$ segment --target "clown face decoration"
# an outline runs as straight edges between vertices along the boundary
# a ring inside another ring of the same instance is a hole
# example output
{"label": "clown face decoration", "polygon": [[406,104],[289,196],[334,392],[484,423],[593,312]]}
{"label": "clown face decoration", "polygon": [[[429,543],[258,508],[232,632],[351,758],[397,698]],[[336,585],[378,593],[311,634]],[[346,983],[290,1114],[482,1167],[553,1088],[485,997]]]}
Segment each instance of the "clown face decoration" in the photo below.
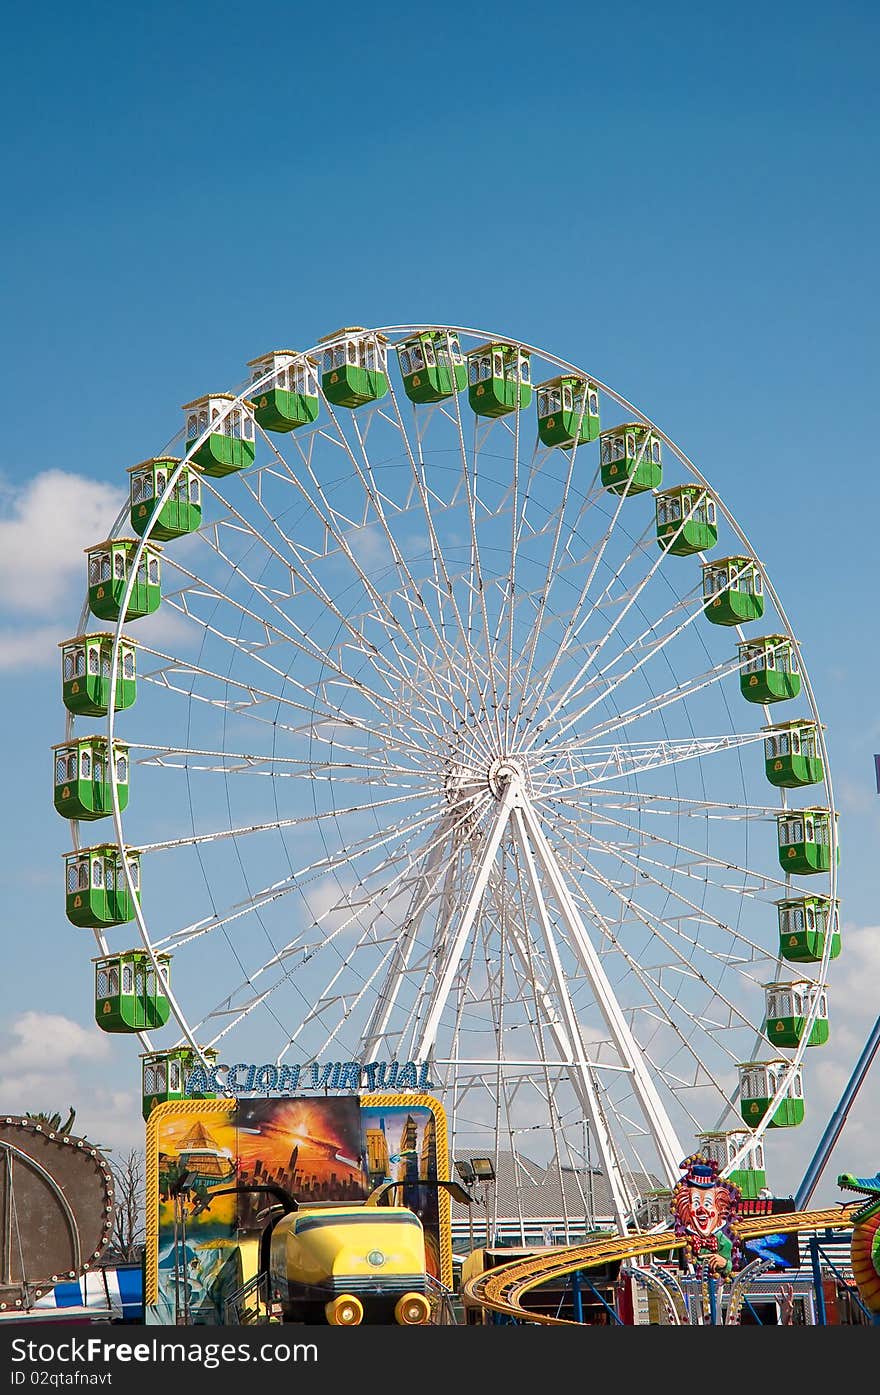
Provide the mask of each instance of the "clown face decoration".
{"label": "clown face decoration", "polygon": [[719,1178],[719,1163],[696,1154],[682,1162],[683,1174],[673,1191],[672,1200],[675,1234],[686,1238],[685,1257],[688,1264],[696,1264],[715,1276],[724,1277],[731,1273],[738,1258],[738,1248],[731,1227],[737,1211],[740,1195],[739,1189],[725,1179]]}

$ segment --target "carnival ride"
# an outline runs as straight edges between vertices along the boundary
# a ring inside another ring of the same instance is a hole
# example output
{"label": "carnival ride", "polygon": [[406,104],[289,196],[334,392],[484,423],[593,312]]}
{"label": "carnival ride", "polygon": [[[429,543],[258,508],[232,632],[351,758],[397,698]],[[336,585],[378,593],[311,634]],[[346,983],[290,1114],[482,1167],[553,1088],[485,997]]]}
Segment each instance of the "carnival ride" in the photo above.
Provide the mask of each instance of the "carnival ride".
{"label": "carnival ride", "polygon": [[[60,645],[66,736],[54,749],[55,807],[70,821],[72,848],[65,858],[67,918],[95,935],[95,1018],[104,1030],[135,1036],[142,1048],[144,1109],[183,1095],[190,1065],[215,1066],[222,1051],[276,1062],[336,1057],[430,1061],[434,1088],[446,1101],[452,1149],[531,1145],[561,1171],[581,1168],[592,1143],[610,1182],[618,1231],[639,1223],[646,1188],[672,1185],[692,1137],[749,1196],[765,1188],[764,1134],[802,1122],[807,1053],[828,1039],[828,968],[839,952],[837,822],[824,731],[799,643],[763,562],[707,477],[649,417],[589,372],[512,338],[443,326],[340,329],[306,351],[273,351],[251,361],[245,384],[186,403],[181,438],[129,471],[129,502],[108,538],[87,548],[86,595],[76,635]],[[776,719],[779,702],[801,704],[798,716]],[[100,820],[112,832],[86,839],[83,828]],[[151,1035],[168,1027],[174,1040],[160,1048]]]}
{"label": "carnival ride", "polygon": [[[433,1310],[422,1221],[408,1205],[394,1205],[393,1194],[405,1184],[388,1180],[373,1189],[363,1202],[346,1204],[301,1204],[287,1189],[275,1184],[243,1185],[215,1190],[202,1206],[204,1210],[220,1195],[265,1193],[275,1200],[264,1212],[258,1276],[266,1280],[267,1306],[278,1303],[284,1322],[325,1323],[334,1327],[381,1323],[420,1327],[431,1321]],[[458,1183],[421,1179],[418,1186],[446,1190],[460,1199],[470,1199]]]}
{"label": "carnival ride", "polygon": [[[686,1325],[691,1317],[674,1280],[657,1269],[652,1260],[657,1256],[668,1257],[685,1248],[689,1240],[670,1229],[659,1229],[649,1233],[607,1236],[580,1246],[562,1248],[517,1261],[467,1279],[462,1288],[467,1299],[508,1320],[554,1326],[576,1326],[580,1324],[528,1307],[528,1301],[540,1287],[609,1263],[630,1262],[638,1275],[657,1288],[665,1305],[669,1325]],[[853,1226],[863,1206],[859,1203],[807,1211],[740,1218],[735,1227],[743,1242],[773,1233],[807,1232]],[[732,1323],[738,1318],[734,1302]]]}
{"label": "carnival ride", "polygon": [[853,1229],[851,1248],[851,1260],[854,1277],[865,1305],[876,1321],[880,1321],[880,1171],[873,1178],[860,1178],[850,1174],[841,1174],[838,1178],[838,1186],[850,1191],[861,1192],[866,1199],[857,1206],[850,1218]]}
{"label": "carnival ride", "polygon": [[68,1132],[73,1114],[63,1126],[59,1117],[7,1115],[0,1117],[0,1317],[18,1317],[55,1304],[55,1291],[60,1285],[68,1289],[76,1287],[83,1276],[98,1269],[111,1240],[114,1218],[114,1189],[111,1165],[95,1145],[85,1137]]}

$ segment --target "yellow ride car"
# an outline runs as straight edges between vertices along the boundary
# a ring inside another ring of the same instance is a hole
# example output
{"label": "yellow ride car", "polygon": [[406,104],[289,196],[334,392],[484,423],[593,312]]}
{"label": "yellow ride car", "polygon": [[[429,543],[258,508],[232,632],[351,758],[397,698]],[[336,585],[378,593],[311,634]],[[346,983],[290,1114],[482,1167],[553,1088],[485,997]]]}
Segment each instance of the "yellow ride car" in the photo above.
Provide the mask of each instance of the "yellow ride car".
{"label": "yellow ride car", "polygon": [[424,1230],[418,1217],[409,1207],[338,1205],[323,1207],[303,1207],[280,1218],[271,1232],[269,1262],[269,1287],[274,1300],[281,1303],[285,1321],[322,1322],[348,1327],[370,1322],[420,1325],[429,1321],[432,1309],[426,1293],[426,1260]]}

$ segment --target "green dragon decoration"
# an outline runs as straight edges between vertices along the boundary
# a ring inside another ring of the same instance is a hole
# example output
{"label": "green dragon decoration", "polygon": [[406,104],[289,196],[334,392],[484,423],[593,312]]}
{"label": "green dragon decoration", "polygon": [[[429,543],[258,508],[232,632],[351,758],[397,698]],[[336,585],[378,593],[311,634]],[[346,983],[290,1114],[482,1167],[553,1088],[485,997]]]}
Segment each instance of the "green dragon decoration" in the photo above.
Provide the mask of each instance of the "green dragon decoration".
{"label": "green dragon decoration", "polygon": [[877,1321],[880,1316],[880,1171],[873,1178],[861,1178],[845,1173],[838,1176],[837,1185],[844,1190],[860,1192],[868,1198],[867,1203],[850,1216],[853,1226],[851,1246],[851,1262],[854,1278],[864,1305]]}

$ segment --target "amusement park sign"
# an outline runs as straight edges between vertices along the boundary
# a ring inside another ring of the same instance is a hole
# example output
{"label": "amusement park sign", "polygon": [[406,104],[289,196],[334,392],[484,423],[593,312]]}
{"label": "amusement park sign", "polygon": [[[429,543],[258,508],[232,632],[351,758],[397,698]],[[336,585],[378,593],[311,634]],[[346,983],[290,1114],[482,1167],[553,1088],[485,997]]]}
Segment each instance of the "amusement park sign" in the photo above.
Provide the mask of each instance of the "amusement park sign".
{"label": "amusement park sign", "polygon": [[187,1073],[184,1092],[189,1096],[215,1095],[236,1097],[254,1094],[288,1096],[307,1090],[359,1090],[363,1088],[369,1091],[423,1091],[432,1089],[427,1062],[361,1062],[349,1060],[325,1063],[312,1063],[308,1066],[240,1063],[233,1065],[220,1064],[214,1067],[196,1066]]}

